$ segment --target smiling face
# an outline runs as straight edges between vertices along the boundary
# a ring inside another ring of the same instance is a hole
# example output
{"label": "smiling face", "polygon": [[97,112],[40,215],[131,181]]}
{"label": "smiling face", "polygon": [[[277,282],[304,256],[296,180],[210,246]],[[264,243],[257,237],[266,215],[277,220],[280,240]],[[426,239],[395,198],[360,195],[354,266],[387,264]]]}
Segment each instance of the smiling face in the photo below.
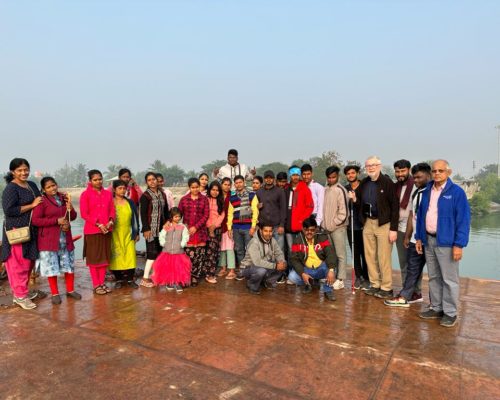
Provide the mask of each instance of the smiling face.
{"label": "smiling face", "polygon": [[266,241],[270,241],[273,236],[273,227],[271,226],[263,226],[260,231],[261,233],[262,238]]}
{"label": "smiling face", "polygon": [[231,189],[231,183],[229,181],[225,180],[225,181],[221,183],[221,185],[223,193],[230,193]]}
{"label": "smiling face", "polygon": [[257,179],[253,179],[252,182],[252,190],[255,192],[261,188],[261,184],[259,180]]}
{"label": "smiling face", "polygon": [[301,173],[302,179],[306,184],[309,184],[312,180],[313,176],[313,172],[311,171],[305,171]]}
{"label": "smiling face", "polygon": [[207,175],[203,175],[199,178],[200,184],[202,188],[201,190],[205,190],[207,188],[209,180]]}
{"label": "smiling face", "polygon": [[372,180],[376,180],[379,176],[381,171],[381,161],[376,158],[369,158],[371,159],[367,159],[365,163],[365,167],[367,174]]}
{"label": "smiling face", "polygon": [[402,182],[402,183],[406,182],[410,174],[410,169],[408,168],[400,168],[396,167],[395,170],[395,176],[398,182]]}
{"label": "smiling face", "polygon": [[234,181],[235,189],[239,192],[241,192],[245,187],[245,183],[243,179],[237,179]]}
{"label": "smiling face", "polygon": [[210,197],[215,198],[217,198],[219,195],[219,189],[215,184],[210,190]]}
{"label": "smiling face", "polygon": [[14,180],[24,183],[28,181],[29,176],[30,172],[30,168],[26,165],[25,164],[21,164],[20,166],[11,171],[13,175]]}
{"label": "smiling face", "polygon": [[234,166],[238,164],[238,156],[231,154],[229,154],[227,158],[228,162],[229,165]]}
{"label": "smiling face", "polygon": [[58,187],[55,181],[51,180],[49,180],[44,184],[43,188],[42,188],[46,195],[50,196],[54,196],[57,194],[58,188]]}
{"label": "smiling face", "polygon": [[358,171],[357,173],[355,169],[351,169],[347,171],[345,175],[348,182],[352,183],[358,180]]}
{"label": "smiling face", "polygon": [[200,186],[197,182],[193,182],[189,187],[190,193],[193,196],[198,196],[200,191]]}

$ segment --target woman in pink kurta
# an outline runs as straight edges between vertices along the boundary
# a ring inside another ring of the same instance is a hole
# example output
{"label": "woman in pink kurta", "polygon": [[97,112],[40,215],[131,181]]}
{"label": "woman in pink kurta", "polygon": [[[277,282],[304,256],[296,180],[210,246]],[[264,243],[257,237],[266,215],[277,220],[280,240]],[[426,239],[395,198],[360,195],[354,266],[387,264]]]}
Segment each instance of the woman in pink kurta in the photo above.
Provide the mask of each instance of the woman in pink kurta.
{"label": "woman in pink kurta", "polygon": [[89,268],[94,289],[94,293],[101,295],[112,292],[105,284],[106,267],[110,264],[111,254],[111,232],[113,228],[115,216],[115,209],[112,194],[110,191],[104,189],[102,184],[103,180],[101,172],[97,170],[92,170],[88,172],[89,180],[88,187],[82,194],[80,198],[80,213],[85,222],[84,227],[84,244],[83,255]]}
{"label": "woman in pink kurta", "polygon": [[220,250],[221,235],[221,225],[224,219],[225,214],[224,209],[224,199],[221,186],[217,180],[210,183],[207,192],[207,196],[209,203],[209,217],[206,224],[208,232],[208,236],[204,269],[206,273],[206,281],[210,283],[217,283],[216,276],[216,272]]}

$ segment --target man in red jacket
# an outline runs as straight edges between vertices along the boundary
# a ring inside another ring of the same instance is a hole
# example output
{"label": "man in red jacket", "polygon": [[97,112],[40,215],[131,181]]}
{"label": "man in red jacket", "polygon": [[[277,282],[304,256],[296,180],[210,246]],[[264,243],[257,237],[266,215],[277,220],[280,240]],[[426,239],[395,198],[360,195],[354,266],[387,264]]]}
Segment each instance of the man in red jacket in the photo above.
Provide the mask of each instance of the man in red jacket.
{"label": "man in red jacket", "polygon": [[287,214],[285,230],[289,257],[291,254],[291,249],[294,237],[301,232],[303,227],[302,224],[312,213],[314,209],[314,203],[311,191],[305,182],[300,180],[301,172],[300,168],[294,165],[289,168],[288,172],[290,179],[289,187],[286,189],[287,207]]}

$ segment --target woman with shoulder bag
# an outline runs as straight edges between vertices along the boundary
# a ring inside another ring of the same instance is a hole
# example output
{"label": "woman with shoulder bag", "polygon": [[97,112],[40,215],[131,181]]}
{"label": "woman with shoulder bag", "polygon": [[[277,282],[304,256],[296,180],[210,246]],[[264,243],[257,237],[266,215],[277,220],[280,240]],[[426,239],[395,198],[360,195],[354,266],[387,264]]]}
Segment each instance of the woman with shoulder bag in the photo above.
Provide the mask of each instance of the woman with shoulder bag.
{"label": "woman with shoulder bag", "polygon": [[1,261],[5,263],[14,303],[25,309],[32,309],[37,307],[32,301],[38,292],[29,292],[28,288],[30,275],[38,256],[37,243],[37,229],[31,224],[32,212],[43,200],[35,183],[29,181],[30,167],[28,161],[22,158],[15,158],[10,163],[9,167],[10,171],[5,178],[7,184],[2,195],[2,205],[5,219],[3,231]]}

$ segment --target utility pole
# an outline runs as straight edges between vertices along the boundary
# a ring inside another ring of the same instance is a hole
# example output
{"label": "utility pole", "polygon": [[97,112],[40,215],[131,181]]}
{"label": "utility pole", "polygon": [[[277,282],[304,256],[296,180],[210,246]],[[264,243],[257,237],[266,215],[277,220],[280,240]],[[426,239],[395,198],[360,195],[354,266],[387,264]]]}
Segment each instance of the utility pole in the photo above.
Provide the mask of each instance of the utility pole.
{"label": "utility pole", "polygon": [[500,178],[500,125],[498,125],[494,128],[496,128],[498,136],[498,151],[497,168],[497,176],[499,180]]}

